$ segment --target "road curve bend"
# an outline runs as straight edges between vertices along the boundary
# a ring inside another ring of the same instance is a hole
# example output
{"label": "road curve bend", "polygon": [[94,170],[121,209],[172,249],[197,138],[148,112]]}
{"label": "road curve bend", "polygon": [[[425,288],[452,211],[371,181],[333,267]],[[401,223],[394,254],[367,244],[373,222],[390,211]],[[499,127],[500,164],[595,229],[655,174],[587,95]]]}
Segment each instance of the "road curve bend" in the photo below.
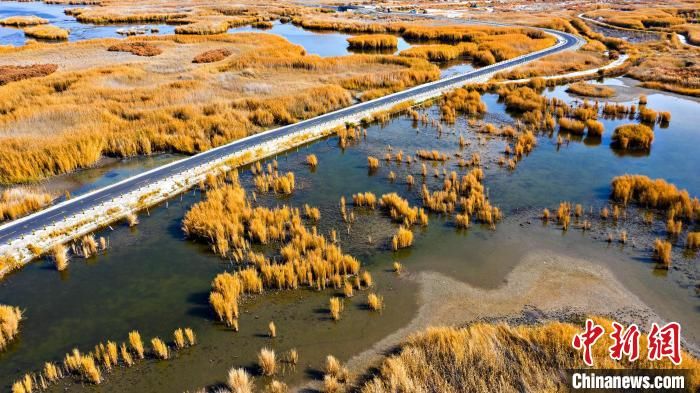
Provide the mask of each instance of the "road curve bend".
{"label": "road curve bend", "polygon": [[[137,190],[143,187],[169,178],[177,174],[181,174],[205,164],[222,159],[234,153],[316,126],[362,113],[375,108],[380,108],[406,101],[419,97],[423,97],[468,83],[480,77],[486,77],[496,72],[527,63],[552,54],[580,47],[584,42],[581,38],[571,34],[554,30],[540,29],[557,38],[557,43],[553,46],[468,72],[413,87],[403,91],[354,105],[310,119],[275,129],[262,132],[154,169],[105,187],[55,205],[27,216],[15,220],[0,226],[0,246],[7,245],[11,242],[48,226],[59,223],[67,217],[73,216],[87,210],[99,207],[103,202]],[[493,25],[506,26],[501,24],[489,23]]]}

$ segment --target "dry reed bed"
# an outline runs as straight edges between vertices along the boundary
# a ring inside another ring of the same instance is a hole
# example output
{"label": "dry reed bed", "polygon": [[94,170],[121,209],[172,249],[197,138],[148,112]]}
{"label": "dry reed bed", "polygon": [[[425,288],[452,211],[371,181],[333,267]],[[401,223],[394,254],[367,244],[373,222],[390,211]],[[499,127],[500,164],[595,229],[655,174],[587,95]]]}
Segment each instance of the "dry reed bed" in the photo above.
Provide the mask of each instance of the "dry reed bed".
{"label": "dry reed bed", "polygon": [[[210,303],[218,318],[232,328],[238,331],[239,304],[244,295],[260,294],[266,289],[296,289],[300,287],[308,287],[321,290],[331,286],[339,290],[346,284],[349,277],[360,272],[360,262],[352,256],[343,253],[341,249],[323,236],[316,233],[314,228],[311,232],[303,225],[301,211],[284,206],[271,209],[259,206],[253,207],[247,197],[246,192],[239,184],[234,171],[226,180],[216,181],[206,195],[206,199],[194,205],[183,218],[183,229],[188,236],[201,239],[211,244],[213,251],[220,256],[233,259],[243,264],[240,269],[232,273],[225,272],[216,276],[212,283]],[[251,244],[275,244],[279,246],[278,257],[274,260],[251,250]],[[318,220],[318,211],[306,205],[306,215],[313,221]]]}
{"label": "dry reed bed", "polygon": [[111,372],[120,367],[132,367],[139,361],[149,357],[155,359],[166,360],[171,358],[172,350],[179,350],[196,345],[196,336],[191,328],[178,328],[173,333],[173,342],[171,346],[157,336],[151,339],[151,349],[148,353],[138,331],[131,331],[128,335],[128,340],[118,345],[113,341],[108,341],[96,345],[93,351],[82,353],[76,348],[65,355],[61,363],[46,362],[41,371],[28,373],[12,385],[12,393],[30,393],[35,390],[42,390],[71,376],[76,383],[101,384],[105,379],[106,374]]}
{"label": "dry reed bed", "polygon": [[638,8],[630,10],[610,9],[601,9],[587,12],[586,16],[592,18],[600,18],[606,23],[623,28],[644,30],[650,28],[666,28],[684,23],[686,18],[677,15],[676,10],[672,9],[648,8]]}
{"label": "dry reed bed", "polygon": [[161,49],[147,42],[125,42],[113,45],[107,48],[108,51],[117,52],[126,52],[131,53],[138,56],[145,56],[149,57],[158,55],[162,53]]}
{"label": "dry reed bed", "polygon": [[[413,335],[404,342],[396,355],[389,356],[383,361],[378,373],[362,386],[361,393],[375,393],[403,391],[478,392],[532,390],[543,391],[566,391],[568,386],[564,370],[586,368],[580,352],[571,347],[571,338],[580,333],[581,327],[569,323],[551,322],[536,326],[512,326],[504,324],[477,323],[464,328],[433,327]],[[626,360],[616,361],[609,358],[608,349],[613,343],[609,335],[603,335],[591,350],[597,368],[612,369],[650,368],[659,369],[676,369],[670,360],[650,361],[647,357],[647,336],[642,334],[640,338],[640,350],[639,359],[633,363]],[[683,352],[683,369],[691,370],[691,390],[700,388],[700,362],[687,352]],[[612,321],[601,318],[594,318],[595,322],[603,326],[608,331],[613,331]]]}
{"label": "dry reed bed", "polygon": [[[107,65],[76,72],[61,72],[31,83],[21,81],[0,87],[0,153],[5,159],[0,162],[0,184],[32,181],[92,165],[103,155],[124,157],[171,150],[190,154],[206,150],[272,126],[288,124],[349,105],[353,94],[364,91],[363,100],[439,78],[439,69],[424,60],[361,55],[326,59],[304,55],[304,50],[279,37],[263,34],[244,33],[221,36],[144,37],[120,42],[132,46],[143,42],[162,49],[164,53],[128,66]],[[195,52],[189,58],[212,46],[220,48],[223,43],[234,53],[225,64],[191,65],[179,55],[169,54],[175,49]],[[96,40],[66,45],[66,51],[86,53],[87,58],[104,55],[104,49],[114,44],[115,40]],[[9,81],[37,75],[40,70],[5,69]],[[21,58],[31,57],[34,52],[56,51],[53,47],[38,44],[35,48],[16,49]],[[47,139],[42,130],[51,128],[53,134]]]}
{"label": "dry reed bed", "polygon": [[15,188],[7,189],[0,193],[0,222],[7,220],[13,220],[27,214],[38,210],[50,204],[54,197],[46,192],[20,187]]}

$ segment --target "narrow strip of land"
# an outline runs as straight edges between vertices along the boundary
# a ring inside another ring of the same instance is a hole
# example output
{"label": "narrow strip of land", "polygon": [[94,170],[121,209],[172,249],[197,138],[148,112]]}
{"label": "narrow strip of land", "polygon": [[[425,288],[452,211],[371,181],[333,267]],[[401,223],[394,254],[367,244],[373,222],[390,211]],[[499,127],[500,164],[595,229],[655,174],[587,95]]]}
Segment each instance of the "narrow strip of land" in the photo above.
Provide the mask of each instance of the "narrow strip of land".
{"label": "narrow strip of land", "polygon": [[0,226],[0,255],[17,254],[15,247],[25,247],[29,244],[20,244],[17,240],[30,236],[34,233],[55,226],[76,216],[91,212],[96,213],[105,208],[107,203],[128,194],[134,194],[151,185],[178,176],[187,178],[188,173],[195,173],[199,169],[223,162],[234,155],[246,150],[254,149],[264,144],[273,144],[297,135],[301,136],[310,129],[318,129],[334,123],[349,121],[365,114],[381,110],[400,103],[413,100],[424,100],[438,95],[445,91],[471,82],[482,81],[497,72],[521,65],[561,51],[576,49],[584,43],[582,39],[574,35],[554,30],[544,30],[556,38],[557,42],[554,46],[462,74],[442,79],[369,101],[358,104],[297,123],[253,135],[135,176],[115,184],[94,191]]}

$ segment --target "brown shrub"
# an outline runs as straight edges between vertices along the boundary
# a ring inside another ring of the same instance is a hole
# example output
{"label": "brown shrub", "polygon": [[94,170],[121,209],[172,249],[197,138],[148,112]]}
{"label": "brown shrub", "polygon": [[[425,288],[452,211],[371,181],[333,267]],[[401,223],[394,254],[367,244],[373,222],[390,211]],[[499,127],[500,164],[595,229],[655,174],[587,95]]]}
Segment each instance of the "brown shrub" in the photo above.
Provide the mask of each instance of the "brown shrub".
{"label": "brown shrub", "polygon": [[128,52],[138,56],[154,56],[158,55],[162,53],[161,49],[149,43],[145,42],[124,42],[113,45],[108,48],[108,51]]}
{"label": "brown shrub", "polygon": [[227,49],[215,49],[213,50],[209,50],[199,54],[195,56],[192,62],[195,63],[208,63],[220,61],[231,55],[231,51]]}
{"label": "brown shrub", "polygon": [[45,76],[51,74],[57,70],[58,66],[55,64],[33,64],[35,65],[23,66],[14,66],[8,65],[4,66],[0,66],[0,86],[10,82],[19,81],[25,79]]}

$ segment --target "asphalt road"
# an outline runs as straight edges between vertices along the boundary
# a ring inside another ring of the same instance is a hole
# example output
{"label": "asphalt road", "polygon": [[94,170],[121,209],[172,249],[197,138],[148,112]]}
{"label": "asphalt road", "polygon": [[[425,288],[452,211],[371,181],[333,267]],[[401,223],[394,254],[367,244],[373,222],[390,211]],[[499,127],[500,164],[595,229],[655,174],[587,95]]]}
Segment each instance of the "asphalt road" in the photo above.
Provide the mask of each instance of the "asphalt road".
{"label": "asphalt road", "polygon": [[461,82],[465,83],[474,78],[512,66],[529,62],[548,55],[573,48],[580,42],[580,38],[568,33],[546,30],[564,42],[561,46],[549,48],[541,52],[529,54],[515,59],[508,60],[462,74],[417,86],[404,91],[355,105],[304,121],[265,132],[215,148],[141,174],[112,185],[58,204],[43,210],[0,226],[0,244],[5,244],[24,235],[60,221],[65,218],[98,206],[104,202],[180,173],[251,147],[328,122],[357,114],[367,110],[395,104],[408,100],[413,97]]}

